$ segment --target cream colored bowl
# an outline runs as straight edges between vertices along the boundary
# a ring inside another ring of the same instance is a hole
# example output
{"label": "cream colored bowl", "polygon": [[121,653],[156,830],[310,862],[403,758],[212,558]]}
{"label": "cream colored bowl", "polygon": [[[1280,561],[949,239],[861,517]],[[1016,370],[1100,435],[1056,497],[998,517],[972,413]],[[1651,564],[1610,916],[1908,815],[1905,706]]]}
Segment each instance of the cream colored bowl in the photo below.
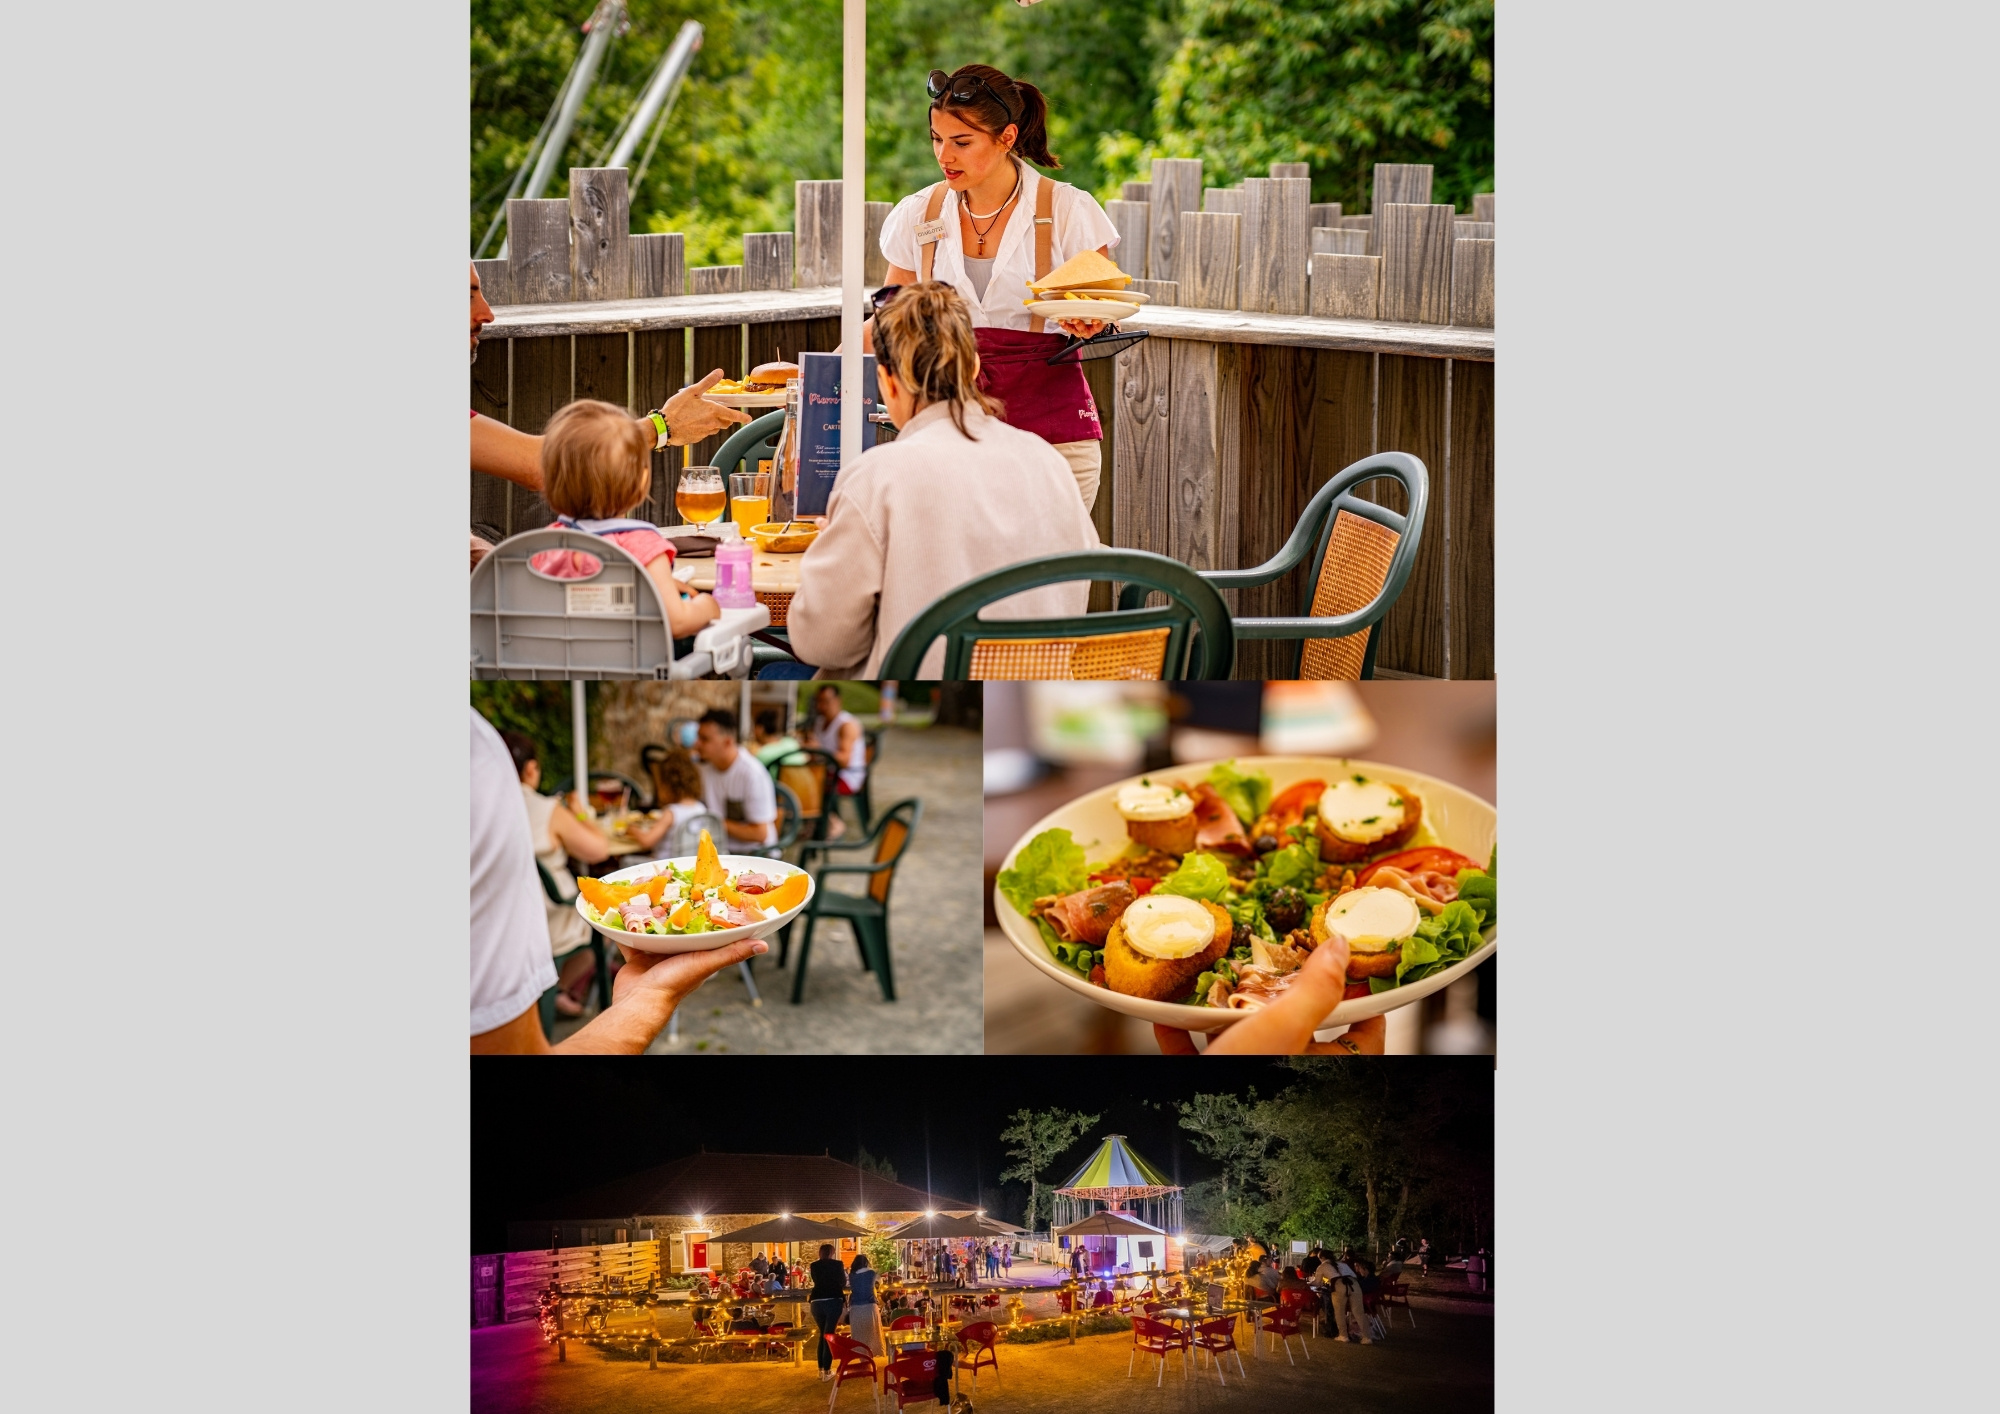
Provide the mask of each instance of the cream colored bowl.
{"label": "cream colored bowl", "polygon": [[[1332,779],[1352,768],[1413,788],[1423,801],[1425,820],[1437,843],[1483,863],[1492,854],[1497,834],[1497,810],[1488,802],[1449,783],[1384,763],[1321,757],[1273,756],[1235,758],[1239,768],[1261,768],[1272,779],[1274,794],[1303,779]],[[1057,984],[1103,1006],[1151,1022],[1190,1031],[1216,1032],[1243,1018],[1244,1011],[1146,1000],[1096,986],[1051,956],[1034,921],[1020,914],[996,886],[994,904],[1003,932],[1028,964]],[[1078,798],[1038,821],[1010,848],[1002,867],[1011,868],[1018,853],[1030,839],[1049,829],[1068,829],[1095,869],[1125,848],[1126,832],[1115,803],[1118,790],[1143,778],[1136,776]],[[1497,928],[1488,928],[1485,943],[1464,960],[1412,984],[1342,1002],[1315,1028],[1321,1032],[1386,1013],[1432,994],[1470,972],[1497,948]],[[1148,773],[1144,779],[1179,780],[1191,785],[1205,778],[1216,762],[1208,761]]]}

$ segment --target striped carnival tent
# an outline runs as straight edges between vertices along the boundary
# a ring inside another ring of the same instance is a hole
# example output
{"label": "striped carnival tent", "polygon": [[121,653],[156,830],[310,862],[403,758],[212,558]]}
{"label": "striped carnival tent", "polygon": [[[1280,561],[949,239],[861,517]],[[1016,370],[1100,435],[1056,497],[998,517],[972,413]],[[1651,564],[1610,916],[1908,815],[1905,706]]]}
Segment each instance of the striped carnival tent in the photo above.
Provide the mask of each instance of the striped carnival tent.
{"label": "striped carnival tent", "polygon": [[1057,1228],[1069,1226],[1098,1211],[1107,1209],[1125,1212],[1168,1233],[1179,1230],[1182,1220],[1182,1189],[1129,1147],[1123,1135],[1108,1135],[1094,1154],[1067,1182],[1055,1190],[1053,1224]]}

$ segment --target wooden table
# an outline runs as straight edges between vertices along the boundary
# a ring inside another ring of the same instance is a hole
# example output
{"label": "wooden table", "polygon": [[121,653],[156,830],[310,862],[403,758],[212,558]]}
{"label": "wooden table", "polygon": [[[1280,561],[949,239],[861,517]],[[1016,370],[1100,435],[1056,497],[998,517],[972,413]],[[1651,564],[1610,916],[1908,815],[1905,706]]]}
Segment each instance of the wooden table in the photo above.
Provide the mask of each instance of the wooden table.
{"label": "wooden table", "polygon": [[[795,593],[799,586],[800,566],[805,554],[753,551],[752,588],[759,593]],[[690,572],[682,580],[689,588],[704,591],[713,590],[715,582],[715,561],[711,556],[689,562]]]}
{"label": "wooden table", "polygon": [[[803,553],[779,553],[753,550],[752,587],[759,601],[770,612],[771,628],[783,628],[787,625],[790,602],[798,589]],[[714,588],[716,570],[714,558],[703,558],[688,562],[688,572],[684,577],[676,575],[691,589],[708,592]]]}

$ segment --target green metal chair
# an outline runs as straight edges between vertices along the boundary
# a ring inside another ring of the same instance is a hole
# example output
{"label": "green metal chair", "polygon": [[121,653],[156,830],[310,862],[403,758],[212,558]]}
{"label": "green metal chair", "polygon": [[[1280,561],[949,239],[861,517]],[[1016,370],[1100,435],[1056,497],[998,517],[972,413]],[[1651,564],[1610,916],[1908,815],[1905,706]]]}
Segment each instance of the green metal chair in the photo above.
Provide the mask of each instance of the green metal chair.
{"label": "green metal chair", "polygon": [[[880,679],[916,680],[924,656],[935,639],[945,638],[944,680],[1132,678],[1136,679],[1216,679],[1229,677],[1234,658],[1234,636],[1226,604],[1207,579],[1179,561],[1145,551],[1105,548],[1054,555],[1009,566],[974,579],[934,602],[901,631],[880,668]],[[1130,603],[1110,612],[1055,619],[980,619],[979,609],[1028,589],[1077,580],[1108,580],[1127,584]],[[1169,597],[1164,606],[1141,607],[1146,594],[1157,589]]]}
{"label": "green metal chair", "polygon": [[[1373,675],[1379,636],[1373,629],[1389,612],[1405,587],[1417,556],[1427,508],[1429,475],[1422,461],[1408,453],[1386,452],[1361,459],[1336,474],[1309,500],[1290,538],[1273,559],[1253,569],[1200,571],[1200,577],[1215,589],[1242,589],[1273,583],[1311,558],[1299,617],[1236,617],[1231,622],[1237,640],[1298,640],[1301,644],[1293,675],[1303,679],[1370,679]],[[1402,514],[1353,494],[1365,482],[1388,479],[1403,486],[1409,510]],[[1144,591],[1129,587],[1119,601],[1122,609],[1143,602]]]}
{"label": "green metal chair", "polygon": [[[881,813],[869,835],[859,840],[809,843],[803,848],[802,863],[809,867],[814,854],[873,849],[872,863],[826,863],[814,868],[815,890],[804,910],[780,932],[779,967],[786,965],[792,926],[802,924],[799,962],[794,975],[791,1002],[801,1003],[815,920],[823,918],[845,919],[855,935],[865,969],[875,973],[885,1001],[895,1001],[888,921],[889,898],[897,866],[921,818],[922,802],[913,798],[900,801]],[[826,879],[839,873],[868,876],[868,890],[858,896],[827,888]]]}

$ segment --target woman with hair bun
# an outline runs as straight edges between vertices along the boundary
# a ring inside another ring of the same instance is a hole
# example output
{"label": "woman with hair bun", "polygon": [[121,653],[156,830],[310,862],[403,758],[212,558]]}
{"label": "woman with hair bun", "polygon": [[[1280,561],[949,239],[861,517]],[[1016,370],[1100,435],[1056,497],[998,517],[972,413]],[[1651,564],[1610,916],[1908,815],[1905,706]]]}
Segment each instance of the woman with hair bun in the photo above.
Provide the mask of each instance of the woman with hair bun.
{"label": "woman with hair bun", "polygon": [[[801,558],[799,587],[789,609],[788,632],[798,662],[765,667],[761,677],[806,677],[817,664],[820,678],[873,679],[900,631],[932,602],[969,580],[1002,567],[1056,553],[1099,548],[1098,538],[1067,461],[1045,439],[1001,420],[999,403],[979,386],[981,361],[971,311],[959,291],[939,281],[905,286],[876,316],[873,332],[881,396],[900,434],[848,463],[835,481],[824,528]],[[1028,590],[983,610],[985,617],[1067,617],[1086,612],[1089,586],[1079,581]],[[917,677],[935,679],[942,668],[943,644],[936,643],[921,664]]]}
{"label": "woman with hair bun", "polygon": [[[1052,444],[1070,467],[1086,510],[1094,504],[1101,472],[1101,424],[1079,361],[1046,364],[1064,340],[1027,311],[1028,283],[1088,249],[1107,255],[1120,236],[1092,195],[1040,175],[1029,164],[1060,169],[1048,147],[1047,104],[1039,89],[987,65],[971,63],[949,74],[934,69],[928,77],[930,135],[943,180],[900,201],[884,222],[879,245],[888,262],[888,287],[936,280],[956,289],[969,306],[981,358],[980,387],[1004,405],[1004,420]],[[1058,329],[1087,338],[1104,327],[1100,321],[1060,320]]]}

